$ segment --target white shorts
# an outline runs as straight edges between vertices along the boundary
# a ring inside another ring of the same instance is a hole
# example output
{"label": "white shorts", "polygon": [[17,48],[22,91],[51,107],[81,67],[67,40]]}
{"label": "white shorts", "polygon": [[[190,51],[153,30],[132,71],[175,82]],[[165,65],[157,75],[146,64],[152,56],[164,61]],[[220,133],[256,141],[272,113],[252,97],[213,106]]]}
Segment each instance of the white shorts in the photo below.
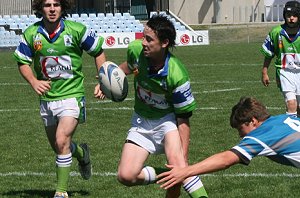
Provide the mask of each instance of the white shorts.
{"label": "white shorts", "polygon": [[86,119],[85,97],[79,97],[77,98],[70,98],[61,100],[53,101],[41,101],[40,104],[40,114],[43,120],[45,126],[50,126],[57,125],[58,121],[61,117],[69,116],[78,119],[80,123],[84,123]]}
{"label": "white shorts", "polygon": [[177,130],[177,124],[175,114],[169,114],[159,119],[154,120],[150,119],[147,119],[141,116],[140,116],[136,113],[134,113],[132,117],[131,123],[132,125],[128,132],[127,140],[130,140],[140,146],[147,150],[149,153],[154,154],[160,154],[164,153],[164,141],[163,141],[166,133],[171,132],[169,131]]}
{"label": "white shorts", "polygon": [[290,100],[295,100],[295,98],[298,102],[299,104],[300,100],[300,70],[292,69],[280,69],[279,71],[280,87],[284,97],[285,101],[286,102]]}
{"label": "white shorts", "polygon": [[282,92],[291,92],[295,94],[296,95],[300,95],[300,70],[282,69],[280,69],[280,71],[279,75],[281,88]]}

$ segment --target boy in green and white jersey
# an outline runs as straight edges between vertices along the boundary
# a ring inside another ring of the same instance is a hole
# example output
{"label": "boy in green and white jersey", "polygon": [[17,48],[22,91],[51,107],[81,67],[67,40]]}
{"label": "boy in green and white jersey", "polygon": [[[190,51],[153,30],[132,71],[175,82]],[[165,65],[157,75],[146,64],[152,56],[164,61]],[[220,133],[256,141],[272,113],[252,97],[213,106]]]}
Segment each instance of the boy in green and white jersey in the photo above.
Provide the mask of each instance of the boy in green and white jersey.
{"label": "boy in green and white jersey", "polygon": [[297,110],[299,115],[300,95],[300,36],[299,38],[300,32],[299,30],[300,26],[300,3],[297,1],[290,1],[285,4],[283,12],[283,16],[285,20],[284,24],[274,27],[269,33],[262,46],[261,51],[265,57],[262,72],[262,83],[266,86],[268,86],[270,82],[268,74],[268,68],[270,64],[272,59],[276,56],[275,60],[276,74],[276,78],[278,86],[281,90],[283,94],[286,104],[286,114],[293,116],[297,116]]}
{"label": "boy in green and white jersey", "polygon": [[178,58],[177,58],[172,54],[168,52],[166,55],[166,59],[159,72],[155,73],[149,75],[149,68],[148,58],[144,56],[140,56],[143,50],[142,41],[140,40],[136,40],[131,43],[128,48],[128,66],[131,71],[138,71],[138,75],[135,75],[134,81],[135,93],[135,107],[134,105],[135,112],[144,117],[151,119],[158,119],[170,113],[181,114],[186,113],[190,113],[196,108],[196,103],[192,94],[191,91],[189,79],[189,75],[185,67]]}
{"label": "boy in green and white jersey", "polygon": [[[143,166],[149,154],[158,154],[165,153],[168,163],[181,167],[187,167],[190,130],[189,120],[196,105],[191,89],[188,72],[180,60],[170,53],[169,49],[175,45],[176,32],[172,23],[166,16],[158,15],[154,15],[147,23],[144,29],[144,37],[142,41],[138,40],[134,41],[129,45],[127,53],[127,61],[121,64],[120,67],[126,74],[134,74],[135,103],[134,108],[134,113],[131,120],[131,125],[122,152],[121,158],[118,169],[118,180],[123,184],[127,186],[140,185],[155,183],[157,174],[160,170],[149,166]],[[186,179],[183,183],[184,188],[191,197],[208,197],[201,180],[197,175]],[[166,197],[175,198],[180,196],[180,184],[167,191]]]}
{"label": "boy in green and white jersey", "polygon": [[[67,15],[66,11],[71,7],[67,0],[34,0],[32,6],[37,17],[42,17],[42,20],[28,27],[23,34],[19,45],[15,51],[14,57],[18,63],[20,73],[24,77],[39,96],[40,100],[40,113],[44,123],[47,136],[50,144],[56,155],[57,188],[54,197],[58,198],[63,197],[68,197],[67,190],[68,183],[72,161],[72,157],[77,157],[79,168],[81,175],[84,179],[89,179],[91,175],[91,164],[89,156],[89,148],[86,143],[78,145],[72,141],[72,137],[78,124],[85,121],[85,93],[83,84],[84,78],[82,71],[82,58],[83,50],[95,58],[95,62],[98,70],[105,60],[105,55],[102,48],[103,38],[98,36],[89,30],[82,24],[64,19]],[[94,97],[100,98],[104,97],[100,89],[99,84],[95,86]],[[34,66],[35,76],[30,65]]]}

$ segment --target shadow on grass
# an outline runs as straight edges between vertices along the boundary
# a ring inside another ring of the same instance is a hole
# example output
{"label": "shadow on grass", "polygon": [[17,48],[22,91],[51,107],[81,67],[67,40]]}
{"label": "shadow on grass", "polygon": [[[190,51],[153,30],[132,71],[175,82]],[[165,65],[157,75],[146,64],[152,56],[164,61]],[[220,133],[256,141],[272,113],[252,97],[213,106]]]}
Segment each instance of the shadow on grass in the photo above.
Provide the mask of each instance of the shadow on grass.
{"label": "shadow on grass", "polygon": [[[47,190],[14,190],[12,191],[4,192],[0,194],[0,196],[13,197],[31,198],[33,197],[46,198],[53,197],[54,193],[54,192],[52,189],[51,191]],[[71,197],[77,197],[75,196],[82,197],[88,196],[91,194],[87,191],[79,190],[81,191],[68,191],[68,195]]]}

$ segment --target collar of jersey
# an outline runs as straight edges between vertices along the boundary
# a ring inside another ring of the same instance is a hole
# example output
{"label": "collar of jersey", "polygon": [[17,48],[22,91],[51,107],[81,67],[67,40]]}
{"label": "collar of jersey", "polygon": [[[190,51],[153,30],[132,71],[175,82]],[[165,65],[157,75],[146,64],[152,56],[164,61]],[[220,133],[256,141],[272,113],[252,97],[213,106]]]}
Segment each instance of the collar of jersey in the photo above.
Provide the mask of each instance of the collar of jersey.
{"label": "collar of jersey", "polygon": [[55,36],[51,39],[50,38],[48,32],[46,30],[44,25],[42,21],[41,20],[40,25],[37,31],[37,32],[43,34],[46,38],[47,36],[48,40],[52,43],[55,42],[62,32],[63,31],[65,26],[63,21],[61,18],[60,22],[60,26],[57,31]]}
{"label": "collar of jersey", "polygon": [[170,53],[169,51],[165,60],[165,62],[163,68],[159,70],[157,74],[150,74],[149,77],[160,77],[167,76],[168,74],[168,65],[169,67],[168,63],[170,58]]}
{"label": "collar of jersey", "polygon": [[[289,39],[290,38],[286,31],[285,30],[284,26],[285,28],[285,25],[284,25],[280,32],[280,35],[282,35]],[[299,29],[297,33],[295,36],[292,40],[289,40],[292,42],[296,40],[299,36]]]}

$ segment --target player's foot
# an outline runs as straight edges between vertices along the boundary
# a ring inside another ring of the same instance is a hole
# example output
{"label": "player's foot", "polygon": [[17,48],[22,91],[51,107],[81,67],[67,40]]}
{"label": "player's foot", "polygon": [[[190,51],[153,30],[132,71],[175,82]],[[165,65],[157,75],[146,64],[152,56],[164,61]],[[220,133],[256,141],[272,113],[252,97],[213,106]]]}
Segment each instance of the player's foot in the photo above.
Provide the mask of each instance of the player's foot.
{"label": "player's foot", "polygon": [[54,196],[54,198],[68,198],[68,196],[67,192],[56,192]]}
{"label": "player's foot", "polygon": [[91,168],[90,153],[89,148],[87,144],[84,143],[79,145],[83,150],[83,158],[82,160],[78,160],[79,171],[83,179],[88,180],[91,176]]}

